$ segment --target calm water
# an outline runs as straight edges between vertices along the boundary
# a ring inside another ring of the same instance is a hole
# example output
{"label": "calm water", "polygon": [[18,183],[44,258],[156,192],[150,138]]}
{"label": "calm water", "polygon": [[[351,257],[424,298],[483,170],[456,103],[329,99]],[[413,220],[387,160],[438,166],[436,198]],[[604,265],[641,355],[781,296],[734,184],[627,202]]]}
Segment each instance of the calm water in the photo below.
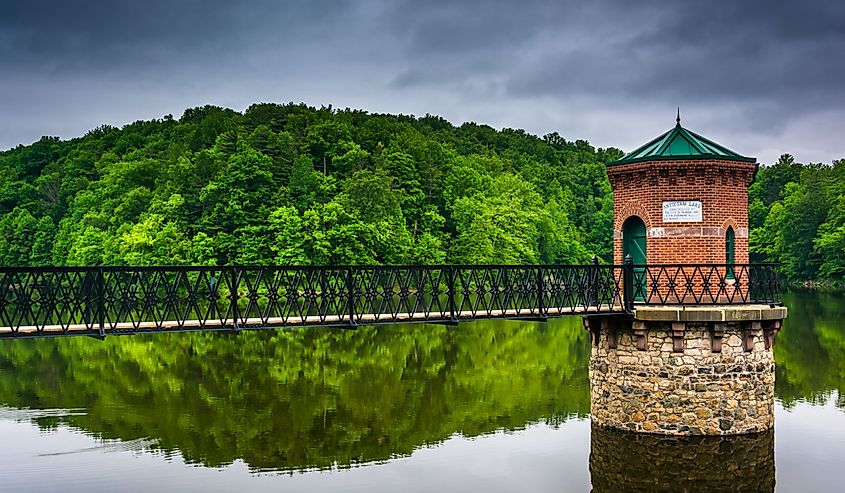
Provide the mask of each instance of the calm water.
{"label": "calm water", "polygon": [[791,314],[776,344],[778,402],[775,433],[736,439],[663,440],[590,429],[587,372],[589,346],[579,318],[562,319],[543,324],[503,321],[444,326],[395,326],[353,331],[319,329],[221,334],[185,334],[113,337],[103,342],[86,338],[32,341],[0,341],[0,491],[299,491],[702,491],[726,491],[741,485],[755,491],[841,491],[845,482],[845,296],[793,293],[787,300]]}

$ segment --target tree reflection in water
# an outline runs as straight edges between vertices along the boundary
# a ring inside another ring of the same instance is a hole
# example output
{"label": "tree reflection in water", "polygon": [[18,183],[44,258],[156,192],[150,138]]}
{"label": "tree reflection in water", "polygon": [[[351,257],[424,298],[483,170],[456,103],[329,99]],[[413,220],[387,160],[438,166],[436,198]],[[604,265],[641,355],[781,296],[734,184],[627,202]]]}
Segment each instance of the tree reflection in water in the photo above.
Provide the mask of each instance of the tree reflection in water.
{"label": "tree reflection in water", "polygon": [[108,338],[103,342],[87,338],[5,341],[0,346],[0,404],[21,408],[82,408],[86,415],[36,420],[44,428],[61,421],[99,438],[129,440],[151,437],[165,454],[180,452],[188,461],[218,468],[240,458],[254,470],[297,470],[338,467],[408,455],[421,446],[438,443],[455,434],[474,436],[501,429],[514,430],[541,420],[556,425],[571,416],[586,417],[590,406],[586,375],[589,347],[579,319],[572,317],[542,325],[528,322],[490,321],[451,327],[429,325],[369,327],[353,330],[314,329],[243,332],[239,334],[172,334]]}
{"label": "tree reflection in water", "polygon": [[[148,438],[164,454],[180,453],[187,461],[217,468],[241,459],[253,470],[290,471],[344,467],[406,455],[456,434],[476,436],[498,430],[517,430],[539,421],[556,425],[571,417],[586,417],[589,409],[587,369],[590,348],[579,318],[572,317],[543,323],[488,321],[449,327],[431,325],[366,327],[355,330],[315,329],[244,332],[237,334],[168,334],[109,338],[104,341],[82,338],[6,341],[0,342],[0,406],[47,429],[62,422],[97,438],[128,441]],[[845,406],[845,298],[840,295],[797,292],[785,297],[791,313],[775,344],[777,398],[787,409],[798,401],[821,402],[838,392],[840,409]],[[677,461],[693,456],[722,458],[722,463],[758,476],[761,485],[767,486],[771,445],[707,440],[644,445],[654,437],[632,439],[599,431],[594,434],[592,465],[620,461],[603,475],[628,470],[632,487],[654,478],[653,466],[663,477],[683,481]],[[658,449],[662,458],[652,457],[639,474],[630,464]],[[739,463],[721,454],[726,448],[758,459]],[[611,478],[594,473],[595,491],[609,491]],[[713,479],[726,472],[714,463],[710,473]],[[65,414],[30,411],[46,409],[74,410]]]}
{"label": "tree reflection in water", "polygon": [[776,364],[776,394],[779,401],[788,409],[798,400],[818,404],[825,403],[835,391],[838,398],[837,407],[845,409],[845,295],[838,293],[820,293],[812,291],[796,291],[787,294],[784,299],[789,309],[789,317],[785,320],[783,330],[778,334],[774,352]]}

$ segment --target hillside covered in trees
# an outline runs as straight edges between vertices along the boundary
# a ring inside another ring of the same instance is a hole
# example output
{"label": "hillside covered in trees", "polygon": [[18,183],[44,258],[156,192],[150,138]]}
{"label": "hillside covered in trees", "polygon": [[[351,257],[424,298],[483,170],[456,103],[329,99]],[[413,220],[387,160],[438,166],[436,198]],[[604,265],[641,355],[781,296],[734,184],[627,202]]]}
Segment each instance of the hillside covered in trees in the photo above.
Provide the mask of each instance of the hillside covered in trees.
{"label": "hillside covered in trees", "polygon": [[780,262],[782,274],[795,283],[810,280],[845,286],[845,159],[839,159],[830,165],[797,163],[791,155],[783,155],[773,166],[761,166],[749,191],[749,221],[750,231],[749,244],[752,261]]}
{"label": "hillside covered in trees", "polygon": [[611,251],[612,198],[603,162],[621,156],[619,149],[597,150],[584,141],[569,142],[554,133],[541,139],[519,130],[498,130],[470,123],[457,128],[441,118],[375,115],[366,112],[294,105],[256,104],[242,113],[211,106],[186,110],[181,118],[136,122],[120,129],[104,126],[70,142],[46,137],[33,144],[0,153],[0,265],[291,264],[451,263],[552,263],[587,262],[593,254],[607,258]]}
{"label": "hillside covered in trees", "polygon": [[[618,149],[595,149],[584,141],[571,142],[554,133],[540,138],[519,130],[493,128],[471,123],[456,127],[442,118],[382,115],[293,104],[255,104],[242,113],[211,106],[187,109],[181,118],[141,121],[119,128],[103,126],[69,142],[50,137],[0,153],[0,265],[304,264],[439,263],[583,263],[595,255],[609,261],[612,245],[612,195],[603,164],[623,155]],[[780,262],[790,280],[845,281],[845,159],[829,165],[802,165],[785,154],[774,166],[761,166],[749,195],[752,260]]]}

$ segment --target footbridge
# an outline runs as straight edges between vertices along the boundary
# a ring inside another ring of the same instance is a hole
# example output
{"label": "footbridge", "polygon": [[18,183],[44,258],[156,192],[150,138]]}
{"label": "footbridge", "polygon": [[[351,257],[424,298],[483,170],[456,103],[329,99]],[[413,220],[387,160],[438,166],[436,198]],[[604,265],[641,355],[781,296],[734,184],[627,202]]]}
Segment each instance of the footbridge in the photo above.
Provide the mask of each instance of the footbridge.
{"label": "footbridge", "polygon": [[145,333],[195,331],[236,331],[254,329],[313,326],[336,327],[398,323],[455,324],[466,321],[501,318],[542,321],[552,317],[573,316],[631,315],[641,306],[780,305],[781,284],[773,264],[688,264],[636,265],[628,258],[621,264],[559,265],[303,266],[198,266],[96,267],[0,267],[0,338],[18,338],[83,335],[99,337]]}

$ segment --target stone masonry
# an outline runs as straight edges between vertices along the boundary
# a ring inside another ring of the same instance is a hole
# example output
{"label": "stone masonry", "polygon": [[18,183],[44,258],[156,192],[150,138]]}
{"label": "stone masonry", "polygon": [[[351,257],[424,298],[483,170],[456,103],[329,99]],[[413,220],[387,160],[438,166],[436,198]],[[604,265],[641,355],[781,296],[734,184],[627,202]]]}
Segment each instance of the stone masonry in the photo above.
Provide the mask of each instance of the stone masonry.
{"label": "stone masonry", "polygon": [[584,320],[593,343],[589,367],[591,394],[591,417],[596,425],[624,430],[671,435],[732,435],[765,431],[773,427],[775,374],[772,347],[781,321],[701,322],[668,322],[605,318],[593,318]]}

